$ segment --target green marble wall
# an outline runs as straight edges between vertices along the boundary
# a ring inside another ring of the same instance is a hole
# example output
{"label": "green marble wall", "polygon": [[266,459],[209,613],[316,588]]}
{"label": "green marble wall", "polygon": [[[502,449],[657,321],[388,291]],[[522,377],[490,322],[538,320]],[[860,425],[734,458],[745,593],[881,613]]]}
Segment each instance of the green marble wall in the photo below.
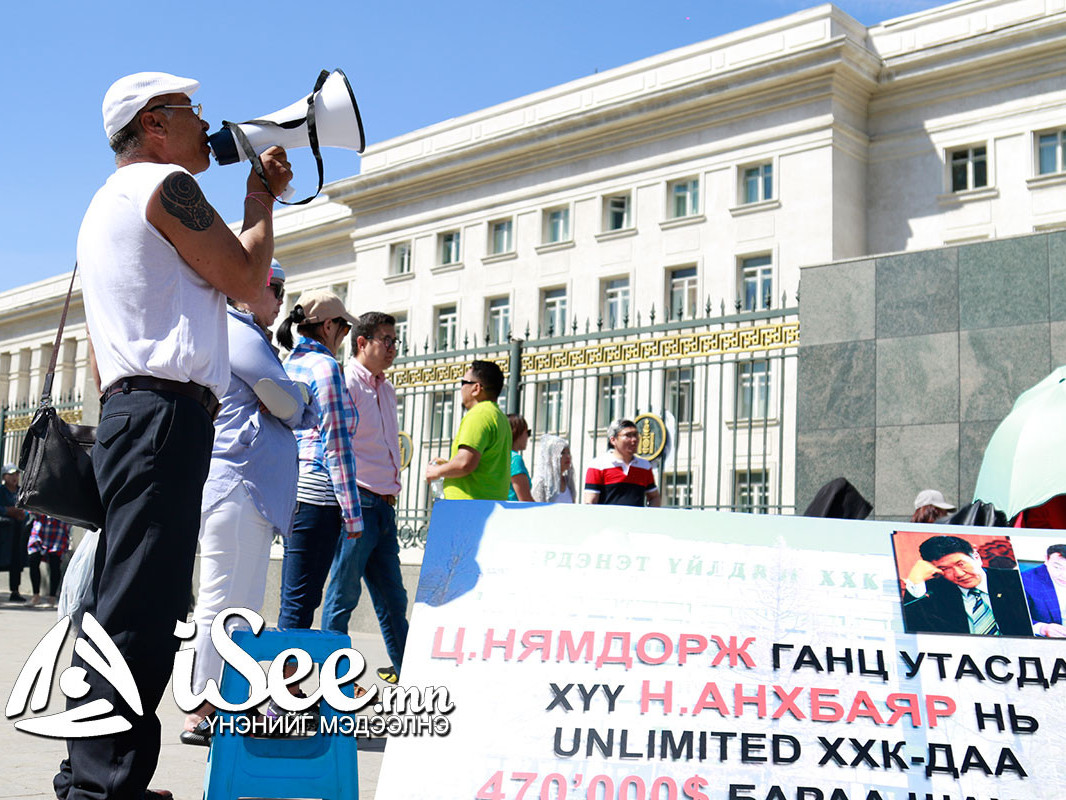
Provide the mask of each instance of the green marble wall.
{"label": "green marble wall", "polygon": [[915,494],[923,488],[939,488],[958,505],[970,501],[985,444],[1018,395],[1066,360],[1066,232],[1058,232],[814,266],[802,269],[800,300],[801,346],[799,351],[796,480],[797,509],[802,510],[824,482],[843,474],[874,504],[873,516],[886,519],[910,518]]}

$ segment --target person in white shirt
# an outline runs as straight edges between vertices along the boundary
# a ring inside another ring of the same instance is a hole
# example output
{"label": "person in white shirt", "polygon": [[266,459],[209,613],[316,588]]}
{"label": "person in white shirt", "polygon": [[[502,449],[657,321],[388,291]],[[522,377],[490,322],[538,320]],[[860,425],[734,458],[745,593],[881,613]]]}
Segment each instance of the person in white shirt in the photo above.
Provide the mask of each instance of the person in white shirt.
{"label": "person in white shirt", "polygon": [[199,82],[163,73],[147,72],[122,77],[108,89],[103,102],[103,123],[118,168],[92,199],[78,235],[77,252],[89,335],[102,397],[93,464],[105,512],[96,563],[94,616],[115,644],[134,678],[144,713],[131,709],[113,685],[95,669],[86,669],[87,693],[74,704],[107,701],[131,728],[108,736],[68,739],[68,755],[53,783],[59,800],[141,800],[156,794],[147,790],[159,756],[160,728],[155,712],[169,678],[176,649],[175,622],[187,616],[203,489],[212,450],[212,419],[229,381],[226,328],[226,297],[252,302],[263,292],[273,251],[272,204],[292,178],[283,149],[274,147],[261,157],[270,191],[253,172],[248,177],[243,230],[235,236],[205,198],[193,176],[209,168],[210,154],[200,105],[190,102]]}

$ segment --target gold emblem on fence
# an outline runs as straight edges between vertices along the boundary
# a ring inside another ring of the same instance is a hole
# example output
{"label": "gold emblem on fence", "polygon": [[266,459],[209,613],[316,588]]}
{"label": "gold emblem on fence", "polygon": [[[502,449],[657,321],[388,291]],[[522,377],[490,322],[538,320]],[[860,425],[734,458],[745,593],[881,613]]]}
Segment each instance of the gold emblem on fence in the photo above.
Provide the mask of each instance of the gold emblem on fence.
{"label": "gold emblem on fence", "polygon": [[399,431],[399,446],[401,463],[400,468],[401,471],[407,469],[411,462],[413,451],[413,446],[412,437],[404,431]]}
{"label": "gold emblem on fence", "polygon": [[650,413],[642,413],[634,419],[637,429],[639,438],[638,442],[637,455],[650,461],[659,457],[665,448],[667,433],[664,421],[657,415]]}

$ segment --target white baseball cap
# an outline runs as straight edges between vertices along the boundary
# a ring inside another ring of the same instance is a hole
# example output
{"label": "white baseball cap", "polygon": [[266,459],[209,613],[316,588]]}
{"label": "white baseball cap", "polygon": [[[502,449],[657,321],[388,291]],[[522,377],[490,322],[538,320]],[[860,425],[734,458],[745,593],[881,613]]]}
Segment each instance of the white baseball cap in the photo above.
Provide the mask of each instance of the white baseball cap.
{"label": "white baseball cap", "polygon": [[128,124],[140,110],[144,108],[152,98],[167,94],[182,93],[191,96],[200,86],[198,81],[160,72],[140,72],[120,78],[112,84],[105,94],[102,107],[104,127],[108,139]]}
{"label": "white baseball cap", "polygon": [[956,509],[955,506],[947,502],[944,496],[940,491],[933,489],[927,489],[919,492],[915,500],[915,510],[928,505],[932,505],[943,510],[952,511]]}
{"label": "white baseball cap", "polygon": [[3,466],[2,475],[17,474],[19,471],[16,465],[12,464],[6,464]]}

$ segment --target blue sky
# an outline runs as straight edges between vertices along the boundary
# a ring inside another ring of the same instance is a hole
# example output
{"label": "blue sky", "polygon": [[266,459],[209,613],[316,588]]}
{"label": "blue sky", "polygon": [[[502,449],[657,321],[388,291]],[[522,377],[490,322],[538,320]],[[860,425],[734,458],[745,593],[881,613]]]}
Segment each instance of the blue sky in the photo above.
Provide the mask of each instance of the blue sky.
{"label": "blue sky", "polygon": [[[816,4],[802,0],[655,0],[577,0],[429,2],[418,0],[371,3],[301,2],[112,4],[38,1],[9,4],[5,9],[6,42],[0,57],[4,85],[2,139],[4,191],[0,193],[0,292],[64,272],[72,267],[78,225],[90,198],[115,167],[102,130],[100,106],[105,89],[120,75],[158,69],[201,81],[197,97],[214,132],[222,119],[241,121],[281,108],[309,92],[320,69],[343,68],[354,88],[370,144],[438,122],[601,71],[782,16]],[[213,167],[200,180],[208,198],[228,221],[241,215],[245,166]],[[866,25],[941,4],[932,0],[842,0],[837,5]],[[358,173],[358,157],[343,150],[326,150],[326,181]],[[314,189],[309,163],[296,159],[298,191]]]}

